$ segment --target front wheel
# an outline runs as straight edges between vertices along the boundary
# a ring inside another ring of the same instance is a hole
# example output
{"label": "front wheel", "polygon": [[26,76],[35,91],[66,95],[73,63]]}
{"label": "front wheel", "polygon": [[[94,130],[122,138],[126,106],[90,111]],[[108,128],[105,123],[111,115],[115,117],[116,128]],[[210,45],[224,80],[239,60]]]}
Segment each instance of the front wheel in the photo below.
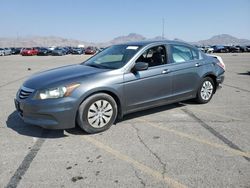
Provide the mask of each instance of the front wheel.
{"label": "front wheel", "polygon": [[88,133],[96,133],[104,131],[110,128],[116,119],[117,115],[117,105],[115,100],[110,95],[103,93],[99,93],[91,96],[86,99],[80,106],[78,111],[77,120],[78,125],[85,131]]}
{"label": "front wheel", "polygon": [[213,79],[209,77],[205,77],[202,81],[200,86],[197,92],[197,94],[196,101],[201,104],[203,104],[208,103],[211,99],[214,93],[215,88]]}

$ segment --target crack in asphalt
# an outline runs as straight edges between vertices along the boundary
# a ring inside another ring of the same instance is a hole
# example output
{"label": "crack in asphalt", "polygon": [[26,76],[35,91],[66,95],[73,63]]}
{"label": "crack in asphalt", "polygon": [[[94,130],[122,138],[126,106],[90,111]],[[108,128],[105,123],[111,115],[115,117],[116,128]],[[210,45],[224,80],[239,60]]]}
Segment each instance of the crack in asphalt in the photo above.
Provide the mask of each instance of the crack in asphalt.
{"label": "crack in asphalt", "polygon": [[136,177],[142,185],[144,187],[146,187],[146,184],[143,179],[139,176],[138,172],[134,169],[134,172]]}
{"label": "crack in asphalt", "polygon": [[133,126],[133,127],[136,131],[137,137],[139,140],[141,144],[143,144],[146,149],[156,158],[161,165],[163,169],[161,173],[162,174],[162,178],[164,178],[166,173],[166,165],[156,153],[152,151],[152,150],[143,140],[139,134],[139,129],[137,127]]}

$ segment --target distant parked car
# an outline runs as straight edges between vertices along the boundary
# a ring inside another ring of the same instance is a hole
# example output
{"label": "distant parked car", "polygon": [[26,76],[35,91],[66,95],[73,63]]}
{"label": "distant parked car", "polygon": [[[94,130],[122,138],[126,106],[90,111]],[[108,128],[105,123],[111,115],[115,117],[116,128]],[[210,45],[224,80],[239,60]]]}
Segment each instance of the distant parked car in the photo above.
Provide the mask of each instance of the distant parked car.
{"label": "distant parked car", "polygon": [[60,47],[56,47],[52,52],[52,55],[55,56],[62,56],[67,54],[67,52],[64,48]]}
{"label": "distant parked car", "polygon": [[21,50],[21,48],[11,48],[12,54],[15,55],[20,54]]}
{"label": "distant parked car", "polygon": [[72,48],[70,47],[63,47],[63,48],[66,52],[66,54],[71,54],[72,52]]}
{"label": "distant parked car", "polygon": [[38,51],[36,48],[25,48],[21,50],[21,55],[24,56],[30,56],[37,55]]}
{"label": "distant parked car", "polygon": [[47,48],[39,48],[37,55],[39,56],[43,56],[50,55],[52,54],[52,50],[51,50]]}
{"label": "distant parked car", "polygon": [[214,48],[213,48],[209,46],[206,46],[204,47],[205,53],[213,53],[214,52]]}
{"label": "distant parked car", "polygon": [[247,52],[250,52],[250,46],[246,46]]}
{"label": "distant parked car", "polygon": [[97,48],[93,47],[90,46],[85,49],[85,54],[88,55],[92,55],[96,53],[96,49]]}
{"label": "distant parked car", "polygon": [[228,51],[225,46],[219,45],[212,46],[213,50],[214,48],[214,53],[224,53],[228,52]]}
{"label": "distant parked car", "polygon": [[78,55],[83,54],[84,50],[81,48],[72,48],[71,50],[71,54],[77,54]]}
{"label": "distant parked car", "polygon": [[5,54],[6,55],[11,55],[12,53],[11,49],[9,48],[4,48]]}
{"label": "distant parked car", "polygon": [[0,56],[4,56],[5,54],[5,50],[2,48],[0,48]]}
{"label": "distant parked car", "polygon": [[51,51],[55,49],[56,47],[57,46],[52,46],[47,48],[51,50]]}
{"label": "distant parked car", "polygon": [[235,46],[225,46],[225,47],[227,51],[228,52],[232,53],[236,53],[240,52],[240,48],[239,48]]}
{"label": "distant parked car", "polygon": [[242,46],[238,45],[234,47],[239,48],[239,52],[248,52],[248,50],[246,46]]}

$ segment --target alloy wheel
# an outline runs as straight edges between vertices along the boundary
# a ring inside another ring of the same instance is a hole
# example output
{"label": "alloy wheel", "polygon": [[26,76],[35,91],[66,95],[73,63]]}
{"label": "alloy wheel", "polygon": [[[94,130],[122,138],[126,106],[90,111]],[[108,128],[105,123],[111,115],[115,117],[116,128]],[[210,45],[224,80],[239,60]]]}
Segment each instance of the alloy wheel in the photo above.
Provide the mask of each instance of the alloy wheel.
{"label": "alloy wheel", "polygon": [[113,113],[113,108],[111,104],[106,100],[98,100],[91,104],[88,110],[87,117],[88,122],[91,126],[95,128],[99,128],[103,127],[108,124],[112,117]]}
{"label": "alloy wheel", "polygon": [[213,93],[213,84],[209,81],[208,80],[204,82],[201,89],[201,93],[199,94],[201,94],[201,98],[206,101],[210,99]]}

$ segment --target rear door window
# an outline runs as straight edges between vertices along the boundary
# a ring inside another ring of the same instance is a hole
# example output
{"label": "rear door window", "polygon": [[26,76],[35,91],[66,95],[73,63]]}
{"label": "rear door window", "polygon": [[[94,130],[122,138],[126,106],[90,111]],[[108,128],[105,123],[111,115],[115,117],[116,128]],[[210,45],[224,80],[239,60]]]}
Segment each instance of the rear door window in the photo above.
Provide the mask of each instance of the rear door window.
{"label": "rear door window", "polygon": [[202,56],[200,52],[196,49],[183,45],[171,45],[171,53],[172,59],[174,63],[179,63],[188,62],[194,60],[198,60],[202,59]]}

